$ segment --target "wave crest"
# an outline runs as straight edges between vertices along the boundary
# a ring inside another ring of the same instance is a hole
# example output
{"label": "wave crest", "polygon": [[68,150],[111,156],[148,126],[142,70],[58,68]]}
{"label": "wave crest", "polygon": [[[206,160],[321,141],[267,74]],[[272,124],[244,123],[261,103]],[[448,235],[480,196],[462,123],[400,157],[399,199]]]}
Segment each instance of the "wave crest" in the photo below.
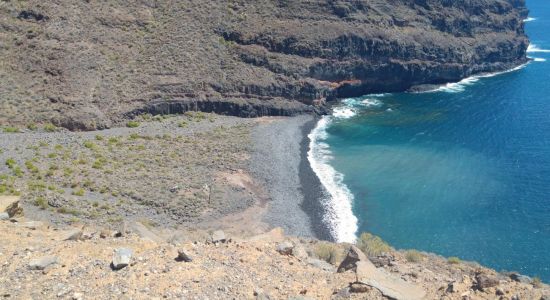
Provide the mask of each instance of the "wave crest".
{"label": "wave crest", "polygon": [[550,50],[544,49],[539,48],[538,46],[534,44],[531,44],[528,46],[527,53],[550,53]]}
{"label": "wave crest", "polygon": [[327,137],[326,128],[330,125],[332,118],[328,115],[319,120],[318,124],[308,136],[310,140],[308,155],[308,160],[313,170],[328,193],[326,198],[321,200],[326,212],[322,220],[327,224],[332,235],[337,242],[346,242],[353,243],[356,239],[356,233],[358,229],[358,221],[352,210],[352,206],[354,198],[353,194],[343,182],[344,176],[333,168],[329,163],[332,159],[332,154],[327,143],[323,142]]}

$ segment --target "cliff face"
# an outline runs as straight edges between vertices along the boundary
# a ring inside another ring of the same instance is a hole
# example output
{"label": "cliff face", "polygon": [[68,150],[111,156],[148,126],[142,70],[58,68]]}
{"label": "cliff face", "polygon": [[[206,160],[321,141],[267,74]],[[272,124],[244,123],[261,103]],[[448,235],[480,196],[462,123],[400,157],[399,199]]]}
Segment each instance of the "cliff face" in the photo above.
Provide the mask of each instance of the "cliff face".
{"label": "cliff face", "polygon": [[0,68],[0,123],[23,125],[33,122],[50,122],[73,129],[107,128],[117,119],[146,111],[167,113],[193,108],[248,117],[263,115],[290,115],[306,112],[324,113],[324,108],[308,106],[328,100],[374,92],[401,91],[423,84],[435,84],[458,80],[475,73],[503,70],[526,61],[527,38],[524,33],[522,19],[527,16],[524,0],[370,0],[258,1],[246,0],[225,2],[192,0],[182,1],[149,0],[131,1],[74,1],[62,0],[32,1],[3,1],[0,5],[0,54],[4,58]]}

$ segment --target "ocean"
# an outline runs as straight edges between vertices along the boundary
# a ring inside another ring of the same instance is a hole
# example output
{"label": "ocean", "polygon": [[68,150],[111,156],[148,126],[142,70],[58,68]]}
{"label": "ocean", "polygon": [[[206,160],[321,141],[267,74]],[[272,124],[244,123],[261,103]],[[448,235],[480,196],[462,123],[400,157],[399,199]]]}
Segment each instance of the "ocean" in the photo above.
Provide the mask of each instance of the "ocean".
{"label": "ocean", "polygon": [[345,100],[334,108],[333,115],[323,118],[309,136],[311,141],[308,156],[311,166],[329,193],[324,203],[328,210],[325,219],[337,241],[353,241],[360,232],[367,231],[376,234],[398,249],[416,249],[478,262],[501,271],[518,271],[550,283],[550,0],[527,0],[531,18],[526,20],[526,29],[531,41],[528,55],[534,59],[527,65],[505,73],[469,78],[428,93],[403,93],[371,95]]}

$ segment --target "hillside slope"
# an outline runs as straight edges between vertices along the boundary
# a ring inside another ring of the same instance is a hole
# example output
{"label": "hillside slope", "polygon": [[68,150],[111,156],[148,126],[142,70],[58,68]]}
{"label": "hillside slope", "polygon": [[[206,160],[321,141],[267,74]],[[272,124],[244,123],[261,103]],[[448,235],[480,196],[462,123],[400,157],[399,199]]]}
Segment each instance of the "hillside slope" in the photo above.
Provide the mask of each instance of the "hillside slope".
{"label": "hillside slope", "polygon": [[291,115],[303,112],[325,112],[323,106],[311,106],[331,99],[373,92],[402,91],[418,85],[455,81],[475,73],[502,70],[526,61],[527,38],[524,33],[522,19],[527,15],[524,0],[459,0],[392,0],[236,1],[170,0],[108,1],[31,0],[0,2],[0,124],[27,125],[33,122],[54,124],[72,129],[81,130],[110,127],[115,122],[142,112],[171,113],[197,109],[247,117],[262,115]]}

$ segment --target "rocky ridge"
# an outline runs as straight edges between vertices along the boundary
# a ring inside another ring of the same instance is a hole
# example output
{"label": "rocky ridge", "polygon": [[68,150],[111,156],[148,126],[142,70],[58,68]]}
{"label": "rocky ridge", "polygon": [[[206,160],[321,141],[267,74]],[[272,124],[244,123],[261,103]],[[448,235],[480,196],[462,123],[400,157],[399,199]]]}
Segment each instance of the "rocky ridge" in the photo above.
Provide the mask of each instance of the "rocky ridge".
{"label": "rocky ridge", "polygon": [[151,228],[115,231],[86,226],[56,227],[46,223],[29,220],[12,213],[9,220],[0,221],[0,231],[4,234],[0,247],[0,295],[5,299],[161,299],[426,299],[527,299],[546,300],[550,295],[550,287],[531,278],[514,273],[501,274],[473,263],[450,260],[432,254],[388,249],[373,255],[373,244],[337,244],[286,236],[279,227],[263,234],[243,237],[228,235],[222,231],[161,231]]}
{"label": "rocky ridge", "polygon": [[247,117],[270,115],[293,115],[301,113],[325,113],[324,101],[376,92],[402,91],[418,86],[456,81],[473,74],[503,70],[527,62],[525,52],[529,43],[521,22],[528,14],[523,0],[448,1],[444,0],[372,0],[258,1],[244,0],[224,2],[195,0],[177,1],[78,1],[58,0],[0,1],[0,55],[4,58],[0,68],[0,124],[23,127],[38,123],[51,123],[74,130],[102,129],[115,125],[121,120],[143,112],[170,113],[193,109]]}

